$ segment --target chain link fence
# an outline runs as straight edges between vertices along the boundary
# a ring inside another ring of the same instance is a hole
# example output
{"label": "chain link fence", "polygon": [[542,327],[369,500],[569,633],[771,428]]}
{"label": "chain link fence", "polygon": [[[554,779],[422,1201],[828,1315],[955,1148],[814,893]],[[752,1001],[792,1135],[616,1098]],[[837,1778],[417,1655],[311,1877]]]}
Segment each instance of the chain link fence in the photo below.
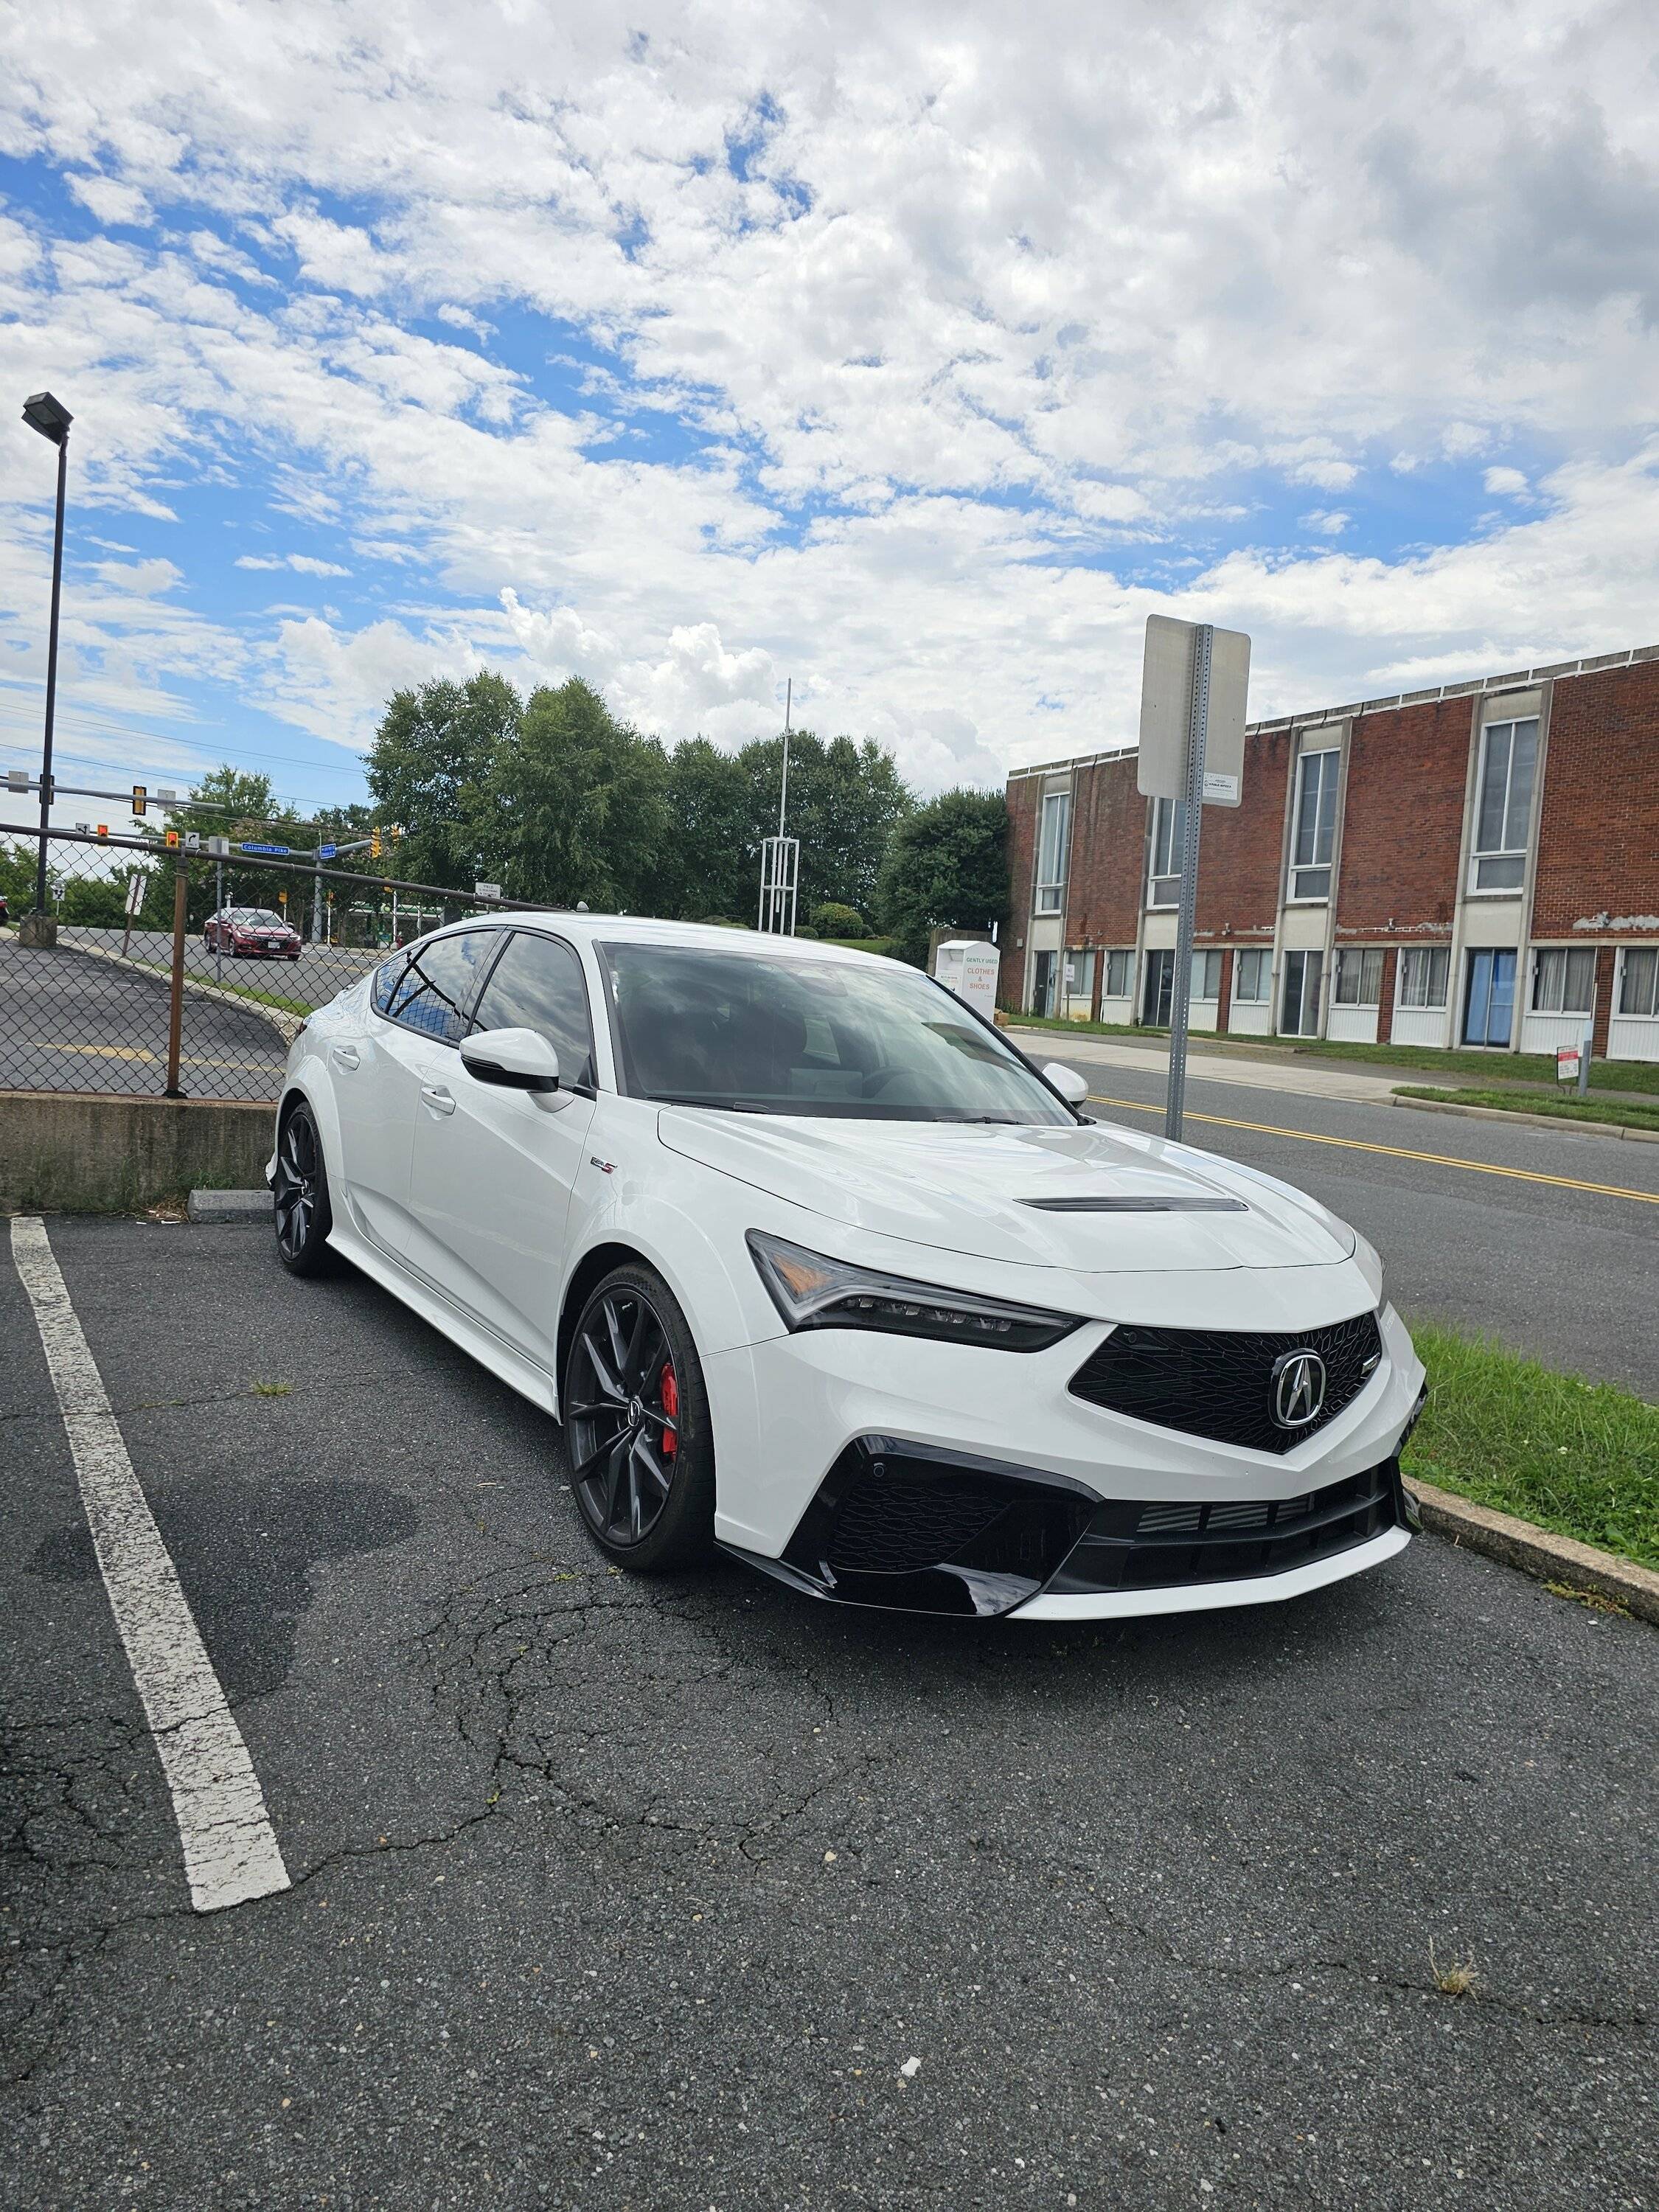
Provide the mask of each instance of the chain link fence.
{"label": "chain link fence", "polygon": [[306,1013],[350,986],[392,948],[465,915],[518,903],[289,860],[206,854],[153,839],[100,837],[56,830],[47,833],[45,917],[35,913],[40,834],[34,826],[0,822],[0,1090],[275,1102],[289,1044]]}

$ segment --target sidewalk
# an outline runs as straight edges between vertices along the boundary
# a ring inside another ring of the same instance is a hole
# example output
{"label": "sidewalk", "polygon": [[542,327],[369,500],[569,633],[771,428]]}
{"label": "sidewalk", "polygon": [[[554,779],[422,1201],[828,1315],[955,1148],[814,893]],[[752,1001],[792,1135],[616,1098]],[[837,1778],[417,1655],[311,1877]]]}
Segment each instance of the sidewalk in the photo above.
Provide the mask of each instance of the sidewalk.
{"label": "sidewalk", "polygon": [[[1189,1047],[1187,1066],[1189,1079],[1221,1082],[1234,1085],[1356,1103],[1390,1103],[1396,1084],[1424,1079],[1419,1071],[1401,1070],[1373,1073],[1322,1066],[1279,1055],[1256,1060],[1231,1051],[1223,1054]],[[1168,1042],[1139,1045],[1085,1036],[1072,1037],[1059,1030],[1026,1029],[1011,1022],[1008,1031],[1034,1059],[1051,1058],[1086,1067],[1115,1067],[1163,1080],[1167,1072]]]}

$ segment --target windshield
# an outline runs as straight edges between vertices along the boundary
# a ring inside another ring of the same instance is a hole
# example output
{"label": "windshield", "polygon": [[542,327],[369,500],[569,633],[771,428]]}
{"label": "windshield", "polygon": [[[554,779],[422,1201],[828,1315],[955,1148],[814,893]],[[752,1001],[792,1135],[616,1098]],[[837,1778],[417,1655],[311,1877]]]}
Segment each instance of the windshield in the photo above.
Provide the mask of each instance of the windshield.
{"label": "windshield", "polygon": [[239,909],[232,912],[229,917],[232,925],[246,927],[283,927],[287,926],[279,914],[266,910]]}
{"label": "windshield", "polygon": [[616,1017],[623,1086],[629,1094],[667,1103],[777,1114],[886,1120],[1068,1124],[1074,1118],[1003,1040],[948,993],[915,972],[894,965],[854,965],[694,947],[611,943],[600,947]]}

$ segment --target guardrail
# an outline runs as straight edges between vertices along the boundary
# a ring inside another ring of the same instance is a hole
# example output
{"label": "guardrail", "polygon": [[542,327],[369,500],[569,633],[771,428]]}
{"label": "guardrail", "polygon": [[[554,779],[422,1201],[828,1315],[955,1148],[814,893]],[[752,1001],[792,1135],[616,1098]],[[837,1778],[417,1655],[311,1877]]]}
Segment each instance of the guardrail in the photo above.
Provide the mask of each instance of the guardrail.
{"label": "guardrail", "polygon": [[36,824],[0,822],[0,884],[10,916],[0,931],[0,1091],[267,1102],[276,1098],[289,1044],[307,1012],[352,984],[395,945],[472,912],[526,909],[526,902],[481,897],[456,889],[235,852],[221,856],[151,838],[100,836],[80,831],[47,831],[47,912],[33,913],[41,835]]}

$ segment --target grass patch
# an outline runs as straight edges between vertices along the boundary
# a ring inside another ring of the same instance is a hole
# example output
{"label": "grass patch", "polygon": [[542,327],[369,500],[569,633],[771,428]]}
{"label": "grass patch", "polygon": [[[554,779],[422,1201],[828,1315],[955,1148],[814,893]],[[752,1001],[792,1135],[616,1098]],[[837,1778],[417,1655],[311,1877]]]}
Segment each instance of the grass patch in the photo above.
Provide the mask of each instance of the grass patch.
{"label": "grass patch", "polygon": [[1425,1412],[1407,1449],[1405,1471],[1479,1504],[1659,1569],[1659,1408],[1615,1386],[1589,1383],[1481,1339],[1466,1336],[1433,1323],[1419,1323],[1411,1332],[1429,1374],[1430,1396]]}
{"label": "grass patch", "polygon": [[[1540,1084],[1549,1095],[1555,1091],[1558,1081],[1553,1055],[1441,1048],[1392,1043],[1374,1045],[1320,1040],[1191,1032],[1193,1049],[1238,1050],[1254,1055],[1278,1054],[1484,1078],[1487,1083]],[[1659,1094],[1659,1063],[1592,1060],[1589,1077],[1590,1089]],[[1103,1036],[1161,1040],[1168,1036],[1167,1028],[1066,1020],[1062,1018],[1009,1013],[1010,1025]]]}
{"label": "grass patch", "polygon": [[286,1396],[292,1392],[294,1386],[290,1381],[262,1380],[254,1379],[250,1385],[252,1394],[266,1398],[277,1398]]}
{"label": "grass patch", "polygon": [[1650,1103],[1645,1098],[1623,1101],[1520,1091],[1503,1091],[1470,1088],[1446,1089],[1431,1086],[1396,1085],[1395,1096],[1433,1100],[1570,1121],[1638,1127],[1659,1133],[1659,1098]]}

